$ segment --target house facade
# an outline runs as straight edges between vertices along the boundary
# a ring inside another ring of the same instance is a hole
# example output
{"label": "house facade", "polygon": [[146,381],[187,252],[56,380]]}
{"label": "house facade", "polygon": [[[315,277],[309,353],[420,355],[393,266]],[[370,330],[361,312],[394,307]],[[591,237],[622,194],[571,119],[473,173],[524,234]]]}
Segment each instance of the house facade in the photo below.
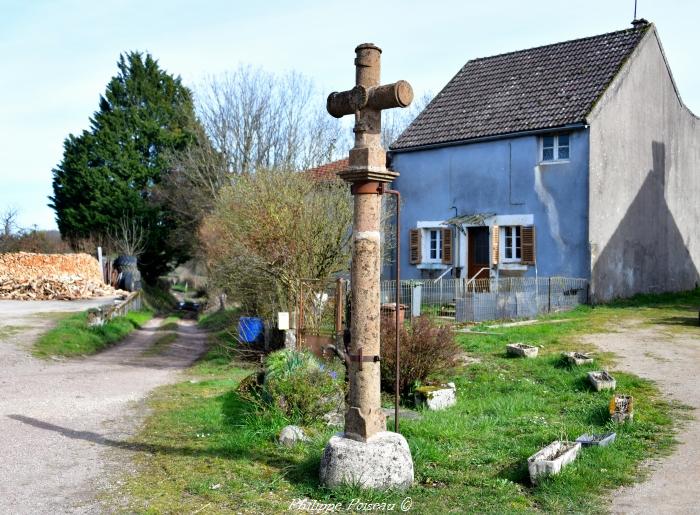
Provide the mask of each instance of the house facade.
{"label": "house facade", "polygon": [[700,121],[683,105],[672,78],[655,27],[641,20],[632,29],[471,61],[466,64],[390,148],[390,166],[400,174],[393,185],[402,193],[402,274],[403,278],[572,277],[589,278],[592,300],[602,301],[643,292],[692,289],[700,278]]}

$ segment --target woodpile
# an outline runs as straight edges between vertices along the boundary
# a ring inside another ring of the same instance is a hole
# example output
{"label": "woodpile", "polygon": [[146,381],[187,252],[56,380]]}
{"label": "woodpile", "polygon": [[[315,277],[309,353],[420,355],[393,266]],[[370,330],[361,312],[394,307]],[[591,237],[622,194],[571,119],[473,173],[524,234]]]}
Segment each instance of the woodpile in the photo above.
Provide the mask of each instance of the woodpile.
{"label": "woodpile", "polygon": [[98,262],[94,257],[86,254],[37,254],[21,252],[0,254],[0,299],[27,300],[70,300],[115,295],[121,292],[104,283]]}

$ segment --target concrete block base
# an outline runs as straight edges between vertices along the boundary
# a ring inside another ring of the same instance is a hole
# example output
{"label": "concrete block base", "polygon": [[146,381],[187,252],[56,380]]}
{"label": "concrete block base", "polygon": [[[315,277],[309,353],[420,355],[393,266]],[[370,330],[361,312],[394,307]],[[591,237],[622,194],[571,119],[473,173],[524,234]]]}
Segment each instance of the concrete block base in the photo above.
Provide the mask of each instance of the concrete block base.
{"label": "concrete block base", "polygon": [[434,411],[448,408],[456,404],[456,388],[453,382],[446,385],[438,386],[425,386],[416,389],[414,396],[415,403],[417,407],[423,407]]}
{"label": "concrete block base", "polygon": [[385,431],[376,434],[365,443],[343,437],[341,433],[332,437],[326,446],[321,460],[320,473],[320,483],[328,488],[343,485],[352,485],[367,489],[406,489],[412,485],[414,477],[413,463],[409,447],[404,437],[396,433]]}

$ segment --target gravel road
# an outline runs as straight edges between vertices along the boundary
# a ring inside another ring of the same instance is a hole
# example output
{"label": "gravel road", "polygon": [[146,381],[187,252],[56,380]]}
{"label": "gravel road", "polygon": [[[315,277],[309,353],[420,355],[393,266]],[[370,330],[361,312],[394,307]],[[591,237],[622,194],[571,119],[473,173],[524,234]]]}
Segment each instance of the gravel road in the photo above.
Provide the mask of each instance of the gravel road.
{"label": "gravel road", "polygon": [[128,465],[131,452],[126,440],[135,432],[144,410],[142,401],[153,388],[176,380],[178,371],[190,365],[205,349],[205,338],[192,322],[181,321],[178,330],[178,339],[159,355],[143,355],[158,335],[157,328],[161,320],[155,319],[140,330],[136,331],[123,343],[93,357],[73,360],[40,360],[29,356],[29,348],[36,337],[52,325],[54,319],[49,313],[82,310],[105,303],[105,299],[88,301],[0,301],[0,509],[0,513],[91,513],[103,511],[105,507],[94,498]]}
{"label": "gravel road", "polygon": [[[602,350],[613,352],[618,356],[615,368],[654,380],[665,395],[684,404],[700,409],[700,328],[689,323],[687,327],[676,327],[631,323],[616,332],[590,336],[585,339]],[[613,494],[610,509],[615,514],[687,514],[700,512],[700,491],[696,488],[700,481],[700,424],[695,411],[693,420],[684,427],[678,435],[679,444],[670,457],[648,462],[647,466],[651,469],[647,479],[630,487],[621,488]]]}

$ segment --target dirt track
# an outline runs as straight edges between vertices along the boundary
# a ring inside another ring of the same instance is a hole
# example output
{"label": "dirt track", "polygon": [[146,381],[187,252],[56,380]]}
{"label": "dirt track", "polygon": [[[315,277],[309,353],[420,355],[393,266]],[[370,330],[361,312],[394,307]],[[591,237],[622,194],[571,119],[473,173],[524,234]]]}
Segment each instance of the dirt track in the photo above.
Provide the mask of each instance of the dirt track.
{"label": "dirt track", "polygon": [[26,302],[0,301],[0,436],[0,513],[89,513],[103,510],[94,497],[104,487],[110,486],[112,467],[126,462],[131,450],[126,441],[136,427],[143,409],[135,409],[153,388],[176,380],[178,371],[190,365],[204,350],[205,338],[191,322],[181,322],[177,340],[159,355],[147,356],[143,354],[157,336],[160,320],[155,320],[129,337],[126,342],[94,357],[67,361],[39,360],[29,356],[28,350],[33,340],[52,323],[52,318],[36,315],[42,312],[77,311],[102,302]]}
{"label": "dirt track", "polygon": [[[633,373],[655,381],[668,397],[700,410],[700,327],[691,326],[675,328],[645,325],[633,322],[617,332],[586,337],[586,341],[598,346],[601,350],[613,352],[618,356],[616,369]],[[613,513],[636,514],[681,514],[698,513],[700,509],[700,491],[696,488],[700,481],[700,422],[695,411],[693,420],[678,434],[679,445],[670,457],[646,464],[652,469],[648,479],[641,483],[620,489],[613,494],[610,508]]]}

